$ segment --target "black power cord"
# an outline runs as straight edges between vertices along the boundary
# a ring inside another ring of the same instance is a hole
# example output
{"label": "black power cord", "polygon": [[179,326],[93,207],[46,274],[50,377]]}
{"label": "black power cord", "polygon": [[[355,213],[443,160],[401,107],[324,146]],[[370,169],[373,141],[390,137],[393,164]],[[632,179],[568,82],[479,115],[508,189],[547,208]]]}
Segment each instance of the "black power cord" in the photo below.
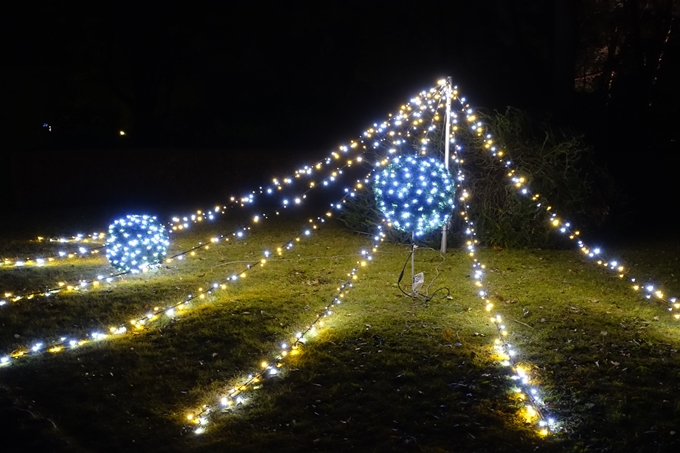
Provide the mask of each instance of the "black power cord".
{"label": "black power cord", "polygon": [[410,252],[405,261],[401,271],[398,278],[397,284],[399,289],[402,293],[408,297],[421,299],[426,302],[428,302],[433,299],[435,295],[440,291],[446,290],[446,294],[440,298],[444,299],[450,296],[450,289],[447,287],[441,287],[437,289],[430,295],[424,295],[416,293],[414,294],[410,294],[404,291],[400,284],[403,278],[405,271],[406,266],[409,260],[414,252],[414,247],[412,247]]}

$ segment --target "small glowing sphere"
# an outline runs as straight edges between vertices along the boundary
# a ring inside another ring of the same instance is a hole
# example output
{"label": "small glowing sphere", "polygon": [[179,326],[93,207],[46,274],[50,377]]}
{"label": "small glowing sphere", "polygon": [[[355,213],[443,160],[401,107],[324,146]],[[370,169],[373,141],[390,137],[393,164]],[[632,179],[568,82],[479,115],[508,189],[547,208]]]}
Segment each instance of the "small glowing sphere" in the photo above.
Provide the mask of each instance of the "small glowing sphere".
{"label": "small glowing sphere", "polygon": [[108,235],[106,242],[106,256],[113,267],[119,271],[136,273],[160,263],[167,254],[169,243],[169,237],[165,227],[158,222],[155,217],[144,215],[129,215],[124,218],[117,220],[109,226]]}
{"label": "small glowing sphere", "polygon": [[451,175],[443,163],[434,158],[416,155],[396,157],[391,163],[375,176],[373,187],[379,209],[394,228],[402,231],[413,232],[418,236],[438,228],[447,222],[454,205],[455,191],[454,181]]}

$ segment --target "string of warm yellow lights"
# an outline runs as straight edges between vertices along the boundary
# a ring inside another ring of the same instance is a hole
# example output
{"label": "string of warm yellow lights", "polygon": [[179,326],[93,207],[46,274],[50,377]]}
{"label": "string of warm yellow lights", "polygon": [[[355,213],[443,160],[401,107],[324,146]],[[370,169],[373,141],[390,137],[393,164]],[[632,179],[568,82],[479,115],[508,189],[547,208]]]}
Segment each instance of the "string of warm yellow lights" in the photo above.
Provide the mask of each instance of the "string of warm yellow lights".
{"label": "string of warm yellow lights", "polygon": [[[82,346],[92,341],[97,341],[109,337],[119,337],[127,332],[126,324],[109,327],[109,335],[98,331],[94,331],[84,338],[78,338],[59,337],[59,341],[54,341],[47,347],[43,341],[36,341],[31,347],[16,350],[0,358],[0,366],[12,363],[17,359],[47,351],[53,353]],[[270,255],[270,251],[264,251],[265,258],[259,261],[248,264],[242,272],[231,275],[222,283],[215,283],[208,289],[199,288],[197,296],[190,294],[182,301],[163,308],[157,307],[142,317],[132,320],[131,324],[137,329],[142,329],[149,323],[159,318],[164,314],[171,317],[176,317],[176,310],[185,310],[195,298],[204,299],[218,289],[226,289],[226,283],[245,277],[247,272],[257,265],[263,266]],[[288,241],[281,246],[277,248],[277,255],[282,255],[285,250],[289,250],[305,236],[309,236],[319,225],[309,218],[310,225],[303,229],[297,237]],[[179,253],[168,259],[180,259],[188,253],[193,253],[200,248],[208,248],[209,244],[197,246],[192,250]],[[355,189],[342,197],[340,201],[332,206],[339,209],[348,196],[355,196]],[[244,227],[232,233],[240,237],[250,227]],[[252,222],[257,224],[262,217],[267,219],[267,215],[253,217]],[[361,182],[357,181],[355,188],[362,188]],[[319,223],[325,223],[324,218],[318,216]],[[217,242],[220,237],[211,239],[211,242]],[[329,217],[333,214],[328,211],[325,216]],[[81,281],[81,287],[86,287]],[[121,272],[121,276],[128,272]],[[98,280],[92,283],[97,284]]]}
{"label": "string of warm yellow lights", "polygon": [[[131,320],[130,324],[137,330],[142,330],[152,322],[164,315],[173,318],[177,317],[179,311],[186,311],[194,300],[204,300],[219,290],[227,290],[227,284],[245,278],[248,272],[254,268],[264,266],[272,254],[269,250],[264,250],[262,259],[248,263],[244,269],[227,277],[224,281],[211,284],[207,289],[199,287],[195,294],[188,294],[182,301],[163,307],[155,307],[149,312],[138,318]],[[38,354],[45,351],[55,353],[80,347],[93,341],[97,341],[107,338],[117,338],[129,332],[125,323],[108,328],[109,334],[104,333],[99,329],[82,338],[71,338],[64,336],[46,346],[47,341],[35,341],[32,346],[16,350],[0,358],[0,366],[12,363],[20,358]],[[326,219],[320,215],[316,220],[309,219],[308,224],[293,238],[276,247],[276,256],[281,256],[287,251],[292,249],[296,243],[300,242],[302,238],[310,236],[314,230],[318,229],[319,225],[325,223]],[[338,203],[333,205],[340,208],[350,194],[345,194]],[[241,227],[232,234],[237,235],[250,227]],[[269,216],[254,216],[253,222],[256,223],[261,219]],[[324,217],[331,217],[333,212],[327,211]],[[356,187],[361,187],[361,183],[357,182]]]}
{"label": "string of warm yellow lights", "polygon": [[30,292],[18,294],[10,291],[3,292],[4,299],[0,299],[0,306],[8,306],[12,303],[18,302],[22,300],[30,300],[41,297],[48,297],[61,292],[76,292],[91,288],[98,288],[102,282],[109,283],[113,282],[115,278],[129,274],[130,271],[112,272],[106,276],[100,275],[92,279],[83,279],[73,282],[60,281],[45,290],[34,290]]}
{"label": "string of warm yellow lights", "polygon": [[[503,324],[501,315],[497,313],[490,319],[499,335],[495,341],[494,348],[497,358],[502,365],[511,368],[511,379],[516,382],[512,390],[513,396],[522,402],[521,414],[525,421],[536,425],[539,434],[544,436],[559,429],[559,424],[549,412],[540,394],[535,381],[529,374],[526,367],[519,364],[517,350],[507,339],[509,335],[507,327]],[[451,157],[457,172],[456,183],[461,193],[459,199],[461,208],[460,213],[465,223],[465,234],[468,238],[465,245],[468,255],[472,261],[472,271],[474,283],[477,289],[477,296],[484,302],[486,312],[494,311],[494,306],[489,297],[484,278],[485,265],[478,260],[476,247],[477,241],[474,223],[470,220],[468,211],[470,196],[468,191],[464,188],[465,175],[462,169],[462,160],[459,155],[460,147],[455,147]],[[449,139],[455,143],[455,131]]]}
{"label": "string of warm yellow lights", "polygon": [[[364,266],[374,258],[369,252],[362,250],[361,255],[366,258],[359,262],[359,266],[355,268],[348,274],[349,278],[338,290],[329,303],[324,309],[306,329],[296,334],[291,343],[290,350],[287,343],[282,343],[279,353],[274,353],[274,365],[265,360],[261,364],[261,369],[256,372],[250,374],[239,383],[233,386],[222,395],[217,407],[227,408],[245,403],[244,393],[251,390],[267,376],[277,374],[279,369],[284,366],[286,356],[299,353],[299,347],[303,342],[307,335],[316,329],[317,324],[321,324],[323,319],[331,314],[333,305],[338,304],[346,291],[352,286],[352,281],[357,278],[358,268]],[[205,405],[200,410],[190,413],[186,418],[191,424],[190,429],[197,434],[204,433],[211,418],[217,411],[211,406]],[[340,202],[331,206],[341,210],[342,204],[346,203],[347,198],[355,196],[357,190],[361,189],[366,184],[370,182],[369,178],[374,169],[362,180],[358,180],[353,189],[345,189],[346,195]],[[389,148],[388,155],[375,163],[375,169],[385,165],[390,161],[389,155],[397,153],[396,148]],[[373,237],[372,253],[376,253],[379,242],[383,240],[384,235],[380,229],[378,234]],[[419,151],[425,153],[430,140],[425,137],[421,140]],[[435,129],[434,122],[441,119],[433,115],[431,126],[427,128],[426,135]],[[398,139],[396,145],[407,144],[406,140]],[[420,117],[418,122],[424,121]],[[312,182],[310,188],[315,187]],[[441,105],[441,96],[438,97]],[[398,117],[396,121],[401,121]],[[326,215],[330,216],[330,211]]]}
{"label": "string of warm yellow lights", "polygon": [[[310,181],[305,192],[292,197],[282,198],[281,203],[282,208],[301,204],[311,189],[327,186],[338,180],[346,169],[357,163],[363,162],[366,154],[384,145],[390,154],[398,153],[402,145],[408,144],[407,137],[420,144],[421,149],[426,149],[430,141],[426,136],[435,129],[434,122],[442,120],[438,112],[442,107],[444,98],[442,94],[445,87],[440,84],[436,87],[421,91],[408,103],[401,105],[397,114],[388,113],[388,119],[365,130],[360,138],[341,145],[328,156],[312,165],[306,165],[294,171],[293,175],[273,178],[270,185],[253,190],[249,195],[238,198],[230,197],[230,205],[244,206],[254,203],[256,196],[280,193],[287,187],[304,177],[312,178],[318,172],[330,167],[326,176],[319,181]],[[191,224],[214,219],[216,214],[224,214],[228,206],[217,206],[212,209],[195,211],[193,214],[173,217],[170,224],[172,231],[180,231],[188,229]],[[426,112],[432,114],[429,125],[424,125]],[[419,132],[424,136],[419,141],[411,138]],[[339,163],[343,164],[332,169],[332,166]]]}
{"label": "string of warm yellow lights", "polygon": [[218,398],[218,402],[214,405],[204,405],[199,409],[188,414],[186,418],[189,425],[185,427],[197,434],[201,434],[205,432],[213,416],[224,410],[247,403],[248,399],[246,394],[255,389],[256,385],[268,377],[277,375],[290,358],[300,354],[302,347],[318,329],[325,325],[325,320],[333,314],[333,308],[341,304],[342,300],[358,278],[359,269],[373,261],[373,257],[384,238],[384,235],[380,229],[372,238],[371,252],[364,250],[360,251],[361,260],[357,262],[355,267],[347,274],[348,278],[338,287],[336,292],[327,304],[305,328],[297,332],[289,341],[280,343],[279,347],[271,353],[271,359],[263,359],[259,368],[242,379],[233,381]]}
{"label": "string of warm yellow lights", "polygon": [[458,99],[463,107],[468,122],[472,131],[479,137],[483,138],[483,147],[502,165],[507,168],[506,176],[519,195],[527,199],[537,208],[544,210],[550,225],[554,230],[575,244],[587,259],[615,274],[619,278],[628,281],[632,290],[641,294],[647,300],[655,300],[665,304],[674,319],[680,320],[680,303],[677,297],[671,297],[657,284],[650,281],[643,282],[630,274],[629,269],[624,266],[621,260],[607,255],[601,247],[587,245],[580,237],[581,233],[571,223],[556,213],[551,205],[537,192],[533,192],[530,188],[526,177],[519,174],[517,170],[512,168],[512,161],[504,150],[495,143],[485,124],[477,118],[476,114],[463,99]]}
{"label": "string of warm yellow lights", "polygon": [[[105,283],[111,284],[115,279],[136,272],[132,270],[124,270],[126,271],[113,272],[106,275],[99,274],[94,278],[86,279],[82,279],[72,282],[60,281],[48,288],[39,290],[34,290],[18,294],[10,291],[3,292],[3,297],[0,301],[0,306],[8,306],[10,302],[14,303],[24,300],[31,300],[35,298],[48,297],[58,293],[69,292],[80,292],[92,288],[96,289]],[[195,256],[197,251],[209,249],[211,245],[222,241],[227,242],[233,237],[238,239],[243,238],[250,228],[249,226],[241,226],[230,232],[211,237],[209,243],[200,242],[196,245],[188,249],[176,253],[144,269],[143,272],[147,272],[151,269],[163,263],[170,263],[176,260],[182,261],[187,256],[191,257]]]}
{"label": "string of warm yellow lights", "polygon": [[14,258],[0,258],[0,267],[4,267],[8,268],[13,267],[40,266],[56,263],[63,259],[71,259],[77,257],[83,257],[93,255],[97,255],[105,247],[103,244],[92,247],[90,245],[104,242],[105,238],[105,233],[93,233],[86,236],[80,234],[67,238],[50,238],[38,237],[36,242],[56,243],[61,245],[66,244],[78,244],[78,248],[77,252],[62,250],[53,253],[43,254],[34,257]]}
{"label": "string of warm yellow lights", "polygon": [[[495,351],[503,365],[510,367],[512,372],[511,379],[518,381],[513,392],[515,396],[523,401],[522,415],[527,422],[535,422],[541,436],[558,429],[558,425],[554,418],[550,416],[537,388],[525,368],[521,367],[516,360],[516,350],[505,340],[508,334],[506,326],[502,324],[500,315],[496,314],[491,320],[499,335],[495,345]],[[468,202],[470,195],[463,185],[465,177],[460,165],[462,161],[455,149],[452,159],[457,169],[456,185],[460,193],[459,200],[462,206],[461,213],[466,223],[466,234],[471,236],[466,245],[467,251],[473,261],[473,271],[475,284],[478,288],[478,295],[484,300],[486,311],[491,311],[493,307],[483,283],[483,270],[485,266],[477,260],[475,246],[477,242],[474,228],[468,217]],[[387,166],[390,160],[390,156],[386,156],[376,164],[376,167]],[[420,154],[427,154],[429,149],[419,149]],[[457,89],[452,88],[451,95],[456,97]],[[455,144],[454,135],[450,138]]]}
{"label": "string of warm yellow lights", "polygon": [[[146,315],[131,322],[134,327],[138,329],[143,329],[145,325],[160,317],[163,313],[171,316],[175,316],[175,310],[179,310],[186,307],[194,298],[191,294],[183,301],[162,309],[157,307],[151,312]],[[356,267],[350,274],[350,280],[341,286],[338,294],[334,297],[326,308],[305,331],[297,334],[291,352],[295,352],[306,336],[306,335],[312,331],[317,324],[321,322],[321,318],[327,316],[331,313],[330,309],[335,303],[339,303],[344,291],[351,283],[351,279],[356,278]],[[262,371],[252,376],[244,383],[230,392],[222,399],[221,403],[226,405],[238,403],[240,395],[252,384],[258,381],[267,372],[271,373],[275,369],[265,365]],[[59,343],[53,345],[46,349],[50,352],[57,352],[62,350],[68,346],[72,348],[83,345],[90,341],[100,340],[108,336],[94,331],[88,338],[77,340],[61,338]],[[8,357],[0,358],[0,363],[9,363],[10,358],[15,359],[23,356],[31,352],[36,353],[42,350],[42,343],[37,343],[27,351],[16,351]],[[205,429],[204,416],[211,410],[205,407],[196,418],[199,425],[195,431],[198,433]],[[342,172],[343,166],[330,174],[328,178],[322,181],[323,185],[328,185],[329,182],[333,182]],[[120,335],[126,332],[127,329],[123,326],[119,326],[110,328],[111,335]],[[214,287],[205,292],[200,287],[198,297],[202,299],[211,294],[213,290],[218,288],[217,284],[212,286]],[[283,248],[290,249],[294,243],[290,241],[276,251],[281,255]],[[247,264],[246,269],[241,273],[240,277],[244,277],[246,272],[251,269],[258,263]],[[422,143],[421,152],[426,153],[425,148],[428,142],[427,138],[423,138]],[[242,199],[240,204],[243,205],[254,200],[252,195],[246,199]],[[191,219],[199,223],[204,218],[199,211],[199,215]],[[391,143],[398,146],[406,142],[398,138]],[[384,159],[376,164],[378,166],[386,164],[389,159]],[[273,184],[280,190],[282,186],[276,179]],[[299,204],[307,192],[305,192],[302,197],[295,199],[295,203]],[[392,148],[387,152],[392,153],[397,153],[397,148]],[[394,123],[399,124],[401,117],[397,116]],[[308,191],[315,187],[314,182],[311,182]],[[286,351],[282,349],[280,357],[286,356]],[[186,224],[180,224],[177,230],[187,226]],[[297,172],[295,177],[300,177],[303,173]],[[339,159],[339,154],[334,153],[334,158]],[[344,166],[348,166],[352,163],[350,159]],[[237,276],[235,275],[229,278],[236,281]],[[291,183],[291,181],[284,179],[284,183]],[[355,146],[355,142],[350,145],[353,149]],[[371,132],[369,129],[367,136],[370,137]],[[378,148],[377,141],[373,148]],[[361,183],[358,183],[357,188],[361,188]],[[287,204],[285,198],[284,200],[284,208]],[[210,220],[212,213],[206,217]],[[224,289],[224,284],[218,286]],[[437,119],[433,114],[433,121]],[[418,121],[423,122],[422,117]],[[363,146],[365,152],[367,146]],[[332,161],[326,161],[328,165]],[[261,190],[260,194],[266,191]],[[344,197],[342,203],[346,201]],[[307,229],[306,234],[310,234]],[[354,191],[350,192],[353,196]],[[341,206],[338,203],[336,207]],[[295,239],[299,241],[299,237]],[[264,261],[260,264],[264,265]],[[371,257],[369,254],[369,261]]]}

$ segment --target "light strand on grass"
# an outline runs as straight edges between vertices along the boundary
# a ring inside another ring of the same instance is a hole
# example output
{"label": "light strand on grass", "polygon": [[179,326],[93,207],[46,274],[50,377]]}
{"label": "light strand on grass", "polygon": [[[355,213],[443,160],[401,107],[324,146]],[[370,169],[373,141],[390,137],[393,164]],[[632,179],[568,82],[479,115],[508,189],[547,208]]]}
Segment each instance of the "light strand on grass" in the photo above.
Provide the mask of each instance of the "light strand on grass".
{"label": "light strand on grass", "polygon": [[[276,374],[278,369],[284,365],[284,358],[288,353],[288,345],[283,342],[280,354],[275,357],[276,365],[270,365],[267,361],[263,361],[261,370],[250,375],[220,398],[220,405],[225,408],[235,405],[242,404],[246,401],[242,396],[244,392],[250,390],[268,374]],[[352,281],[357,278],[358,267],[348,274],[349,280],[338,289],[338,293],[334,296],[326,307],[306,329],[296,334],[292,341],[291,354],[295,354],[307,335],[315,330],[317,323],[322,323],[322,318],[326,317],[332,313],[330,309],[334,304],[339,304],[344,292],[352,286]],[[195,413],[190,413],[186,419],[193,424],[192,429],[197,435],[205,432],[211,416],[216,413],[212,406],[205,405]],[[346,194],[340,202],[331,204],[334,209],[341,209],[347,198],[355,196],[357,190],[361,189],[364,184],[370,183],[370,176],[376,169],[372,169],[363,180],[358,180],[353,189],[345,189]],[[375,235],[372,253],[376,253],[379,242],[385,238],[379,226],[379,234]],[[359,266],[364,266],[373,259],[373,256],[364,250],[360,253],[367,258],[359,263]],[[380,161],[376,163],[376,167],[385,166],[391,159],[387,156]],[[422,145],[420,151],[426,155],[426,146]],[[430,141],[423,138],[424,144]],[[434,129],[429,127],[428,132]],[[328,211],[327,216],[332,215]]]}
{"label": "light strand on grass", "polygon": [[218,205],[213,208],[206,211],[202,210],[197,210],[195,213],[181,217],[175,216],[168,222],[169,228],[169,233],[181,231],[189,228],[191,223],[192,224],[200,223],[206,220],[214,220],[217,214],[225,214],[227,209],[236,205],[237,203],[232,196],[230,203],[222,206]]}
{"label": "light strand on grass", "polygon": [[[525,368],[521,367],[517,360],[517,350],[506,339],[508,335],[508,330],[502,322],[501,314],[497,314],[490,319],[499,334],[494,346],[501,364],[510,368],[512,372],[511,379],[517,382],[514,392],[519,400],[526,401],[522,415],[527,423],[537,423],[538,432],[542,435],[546,435],[558,429],[558,425],[554,417],[550,415],[533,380],[529,375]],[[475,244],[478,243],[474,226],[467,216],[467,205],[461,210],[466,226],[466,234],[471,238],[466,241],[466,248],[468,256],[472,259],[473,276],[478,295],[485,305],[485,311],[490,312],[494,309],[484,282],[484,270],[486,266],[477,259]]]}
{"label": "light strand on grass", "polygon": [[[0,366],[11,364],[20,358],[35,355],[45,351],[55,353],[79,347],[94,341],[101,340],[108,337],[118,338],[129,331],[124,323],[109,328],[109,335],[96,330],[84,338],[70,338],[62,335],[58,341],[54,341],[47,347],[43,341],[35,341],[31,347],[15,350],[4,356],[0,357]],[[163,308],[156,307],[145,315],[130,321],[133,327],[139,330],[143,329],[151,322],[158,319],[163,315],[175,318],[178,311],[187,309],[192,301],[196,298],[200,300],[204,299],[220,289],[225,290],[228,282],[232,282],[245,277],[247,273],[257,265],[264,266],[271,254],[268,250],[264,250],[262,259],[248,264],[245,269],[228,277],[223,283],[213,283],[209,289],[198,288],[197,296],[190,294],[181,301]],[[318,229],[318,223],[324,223],[325,219],[319,215],[316,224],[312,219],[308,219],[311,225],[307,226],[295,237],[287,241],[276,249],[277,255],[281,256],[285,251],[289,250],[304,237],[311,235],[311,231]],[[348,196],[353,196],[362,185],[361,181],[357,181],[352,191],[344,195],[339,202],[332,205],[340,209]],[[237,230],[236,235],[248,228],[244,227]],[[259,219],[258,215],[252,220],[257,223]],[[331,217],[332,213],[328,211],[325,216]],[[371,173],[366,174],[366,182]],[[269,218],[266,214],[262,218]]]}
{"label": "light strand on grass", "polygon": [[105,241],[106,233],[104,232],[94,232],[86,235],[81,233],[66,237],[67,236],[55,237],[47,237],[38,236],[36,239],[37,242],[45,242],[52,243],[52,242],[64,244],[65,243],[102,243]]}
{"label": "light strand on grass", "polygon": [[333,308],[341,304],[342,300],[358,278],[359,269],[371,263],[380,243],[384,240],[384,235],[379,227],[378,233],[373,236],[373,241],[370,252],[363,250],[359,251],[362,259],[348,274],[348,279],[341,284],[328,303],[306,327],[298,332],[287,342],[283,342],[276,350],[271,353],[272,359],[262,361],[258,370],[251,373],[235,384],[229,386],[214,405],[204,405],[199,410],[189,413],[186,418],[189,424],[186,428],[197,434],[201,434],[206,431],[212,418],[221,411],[228,411],[233,407],[247,403],[246,393],[255,389],[256,385],[268,377],[276,376],[289,358],[300,354],[301,348],[319,328],[324,326],[324,320],[333,314]]}
{"label": "light strand on grass", "polygon": [[[291,184],[296,179],[310,175],[342,158],[340,153],[346,154],[352,150],[359,150],[358,162],[362,161],[362,156],[371,149],[376,149],[388,140],[389,153],[396,153],[399,147],[405,142],[405,138],[414,135],[417,130],[421,129],[424,135],[420,140],[420,149],[424,154],[430,140],[425,136],[435,128],[434,123],[441,119],[438,112],[442,105],[442,94],[445,90],[445,80],[440,80],[437,87],[421,91],[408,103],[402,105],[396,115],[388,114],[389,119],[366,129],[360,139],[350,141],[349,145],[341,145],[338,151],[334,151],[327,157],[310,166],[305,166],[295,171],[294,175],[282,178],[274,178],[271,186],[260,188],[259,193],[272,193],[276,190],[281,190],[284,185]],[[224,214],[229,206],[218,206],[206,211],[198,210],[193,214],[182,217],[173,217],[170,223],[171,227],[168,232],[182,230],[189,227],[189,223],[197,223],[207,220],[213,220],[218,213]],[[321,181],[320,185],[326,185],[336,180],[338,175],[342,175],[342,170],[353,164],[351,158],[342,166],[331,171],[328,176]],[[254,196],[258,191],[254,191],[249,195],[238,200],[232,196],[230,204],[243,206],[254,201]],[[13,265],[25,265],[27,261],[41,263],[44,259],[6,260]],[[308,190],[299,196],[293,198],[294,204],[299,204],[309,191],[318,184],[312,181]],[[423,127],[424,120],[423,114],[429,111],[432,115],[429,127]],[[96,233],[88,236],[103,238],[104,233]],[[76,242],[82,239],[82,235],[75,235],[72,240]],[[289,204],[289,200],[284,199],[282,203],[285,207]],[[58,239],[62,243],[72,239]]]}
{"label": "light strand on grass", "polygon": [[[495,342],[494,348],[501,364],[510,368],[512,372],[511,379],[516,383],[513,389],[513,396],[523,402],[524,406],[521,410],[521,414],[524,420],[535,425],[540,435],[545,436],[559,429],[559,425],[555,419],[549,412],[536,385],[526,369],[520,365],[517,359],[518,354],[516,348],[507,341],[508,331],[503,322],[500,314],[496,314],[490,319],[496,329],[498,336]],[[457,175],[457,184],[461,193],[460,204],[462,208],[460,212],[466,227],[465,233],[468,238],[465,246],[468,255],[472,261],[472,273],[478,296],[485,305],[485,310],[490,313],[494,308],[484,282],[484,270],[486,266],[478,260],[476,250],[477,239],[474,224],[469,217],[468,208],[469,193],[464,187],[465,176],[458,153],[459,148],[456,148],[452,156]]]}
{"label": "light strand on grass", "polygon": [[[29,292],[17,294],[18,293],[8,291],[4,292],[3,297],[0,301],[0,306],[9,306],[9,302],[14,303],[24,300],[31,300],[35,298],[45,297],[49,297],[55,294],[65,292],[81,292],[90,288],[99,288],[102,283],[112,283],[117,278],[136,273],[131,270],[115,272],[105,275],[99,275],[94,278],[86,279],[82,279],[73,282],[61,281],[43,290],[34,290]],[[227,242],[233,237],[240,239],[245,236],[250,227],[246,226],[241,226],[230,232],[212,236],[209,243],[205,244],[201,242],[191,248],[181,251],[153,264],[143,271],[145,272],[166,263],[170,263],[176,260],[182,261],[187,256],[192,257],[196,256],[196,251],[204,250],[208,250],[211,244],[216,244],[223,240]]]}
{"label": "light strand on grass", "polygon": [[17,267],[43,266],[57,263],[61,260],[92,255],[96,255],[106,247],[102,244],[91,248],[90,244],[102,243],[105,239],[105,233],[94,233],[86,236],[81,234],[68,238],[50,238],[38,237],[36,242],[44,242],[62,244],[78,244],[78,248],[77,252],[69,251],[63,249],[53,253],[47,254],[42,254],[30,257],[18,258],[4,258],[0,259],[0,267],[6,267],[4,268]]}
{"label": "light strand on grass", "polygon": [[18,294],[14,292],[8,291],[3,293],[4,298],[0,300],[0,306],[9,306],[22,300],[31,300],[35,298],[48,297],[61,292],[78,292],[90,287],[94,288],[98,288],[102,282],[111,283],[117,278],[132,273],[129,271],[112,272],[105,276],[100,274],[96,278],[86,279],[82,279],[75,282],[60,281],[52,286],[42,290],[32,290],[31,292]]}
{"label": "light strand on grass", "polygon": [[580,237],[581,233],[568,221],[554,211],[552,206],[548,204],[538,192],[533,192],[530,188],[526,177],[519,174],[512,166],[512,162],[507,153],[496,145],[485,124],[478,120],[474,112],[463,99],[459,100],[464,109],[466,117],[472,131],[478,136],[484,138],[483,147],[503,166],[507,168],[506,176],[511,186],[536,209],[543,210],[547,216],[547,220],[552,229],[576,245],[584,257],[603,267],[621,279],[629,281],[631,290],[641,294],[647,300],[654,300],[665,304],[669,312],[675,320],[680,320],[680,302],[677,297],[671,297],[656,283],[649,281],[641,281],[636,277],[630,275],[629,270],[622,264],[621,260],[607,255],[601,247],[594,247],[586,244]]}
{"label": "light strand on grass", "polygon": [[[176,319],[177,312],[188,309],[192,301],[196,299],[203,300],[217,291],[227,289],[227,284],[246,277],[247,273],[256,266],[263,267],[272,253],[265,249],[262,259],[250,262],[242,271],[232,274],[221,283],[213,283],[207,290],[199,286],[196,295],[189,294],[181,301],[162,308],[156,307],[146,314],[130,321],[133,327],[138,330],[144,329],[147,325],[165,315]],[[98,330],[91,333],[85,338],[72,338],[64,336],[46,346],[44,341],[35,341],[31,347],[16,350],[0,358],[0,366],[10,364],[20,358],[38,354],[46,351],[55,353],[85,345],[92,341],[101,340],[108,337],[117,338],[128,332],[126,324],[121,324],[109,328],[109,335]],[[310,225],[305,226],[296,236],[277,247],[276,252],[279,257],[289,250],[304,237],[310,236],[312,231],[316,230],[320,224],[325,223],[325,218],[318,216],[316,222],[309,218]],[[336,206],[341,206],[349,194],[345,194]],[[248,228],[244,227],[238,230],[235,234]],[[330,211],[326,213],[327,218],[332,215]],[[361,182],[356,184],[361,188]]]}
{"label": "light strand on grass", "polygon": [[[430,140],[426,137],[435,127],[434,122],[440,119],[437,113],[442,104],[443,85],[440,81],[440,87],[421,92],[407,104],[401,106],[398,114],[392,118],[392,114],[388,115],[393,122],[385,121],[379,126],[376,124],[364,132],[362,137],[373,140],[371,148],[363,138],[357,141],[352,141],[349,146],[341,146],[340,151],[346,153],[352,149],[358,149],[362,151],[355,161],[362,162],[362,156],[370,149],[376,149],[385,141],[390,141],[388,153],[394,153],[424,122],[423,113],[429,111],[432,115],[429,127],[423,128],[423,136],[420,140],[420,149],[424,154]],[[53,287],[42,290],[36,290],[21,294],[5,292],[5,299],[0,299],[0,306],[7,304],[7,300],[14,302],[21,300],[51,295],[64,290],[77,291],[91,286],[98,286],[101,281],[111,282],[113,278],[128,274],[126,272],[119,272],[105,277],[100,275],[95,279],[82,279],[77,282],[60,282]],[[190,216],[182,218],[173,217],[171,231],[178,231],[189,227],[189,222],[199,223],[205,220],[213,220],[217,213],[225,213],[228,206],[218,206],[206,212],[200,210]],[[325,186],[339,178],[343,169],[351,166],[353,162],[350,158],[344,165],[333,171],[319,185],[312,181],[305,192],[293,198],[293,204],[300,204],[310,191],[319,186]],[[317,163],[313,168],[319,170],[324,164],[329,165],[335,160],[340,160],[340,154],[334,151],[331,156]],[[275,188],[281,191],[283,184],[275,177],[273,185],[264,189],[260,188],[260,193],[273,193]],[[249,197],[244,197],[238,203],[233,196],[230,202],[243,206],[254,201],[253,192]],[[295,178],[312,173],[312,167],[305,167],[301,170],[296,171]],[[182,259],[186,253],[192,253],[201,248],[200,243],[197,247],[169,258],[170,261],[175,258]],[[284,208],[291,204],[285,197],[281,202]],[[289,184],[293,183],[293,178],[284,178],[282,183]],[[345,192],[351,196],[355,196],[355,191],[345,188]],[[394,128],[406,125],[406,130],[399,131]],[[255,216],[252,222],[257,223],[260,216]],[[98,232],[97,237],[102,238],[103,234]]]}

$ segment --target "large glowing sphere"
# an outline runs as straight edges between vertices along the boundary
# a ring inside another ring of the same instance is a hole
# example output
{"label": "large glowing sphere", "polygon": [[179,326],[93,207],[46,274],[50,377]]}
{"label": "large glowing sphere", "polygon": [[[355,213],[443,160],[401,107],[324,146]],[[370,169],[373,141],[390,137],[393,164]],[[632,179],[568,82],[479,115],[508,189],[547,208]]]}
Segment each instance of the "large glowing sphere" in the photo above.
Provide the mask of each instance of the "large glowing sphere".
{"label": "large glowing sphere", "polygon": [[454,206],[455,187],[453,178],[443,163],[433,157],[419,156],[402,156],[396,158],[380,172],[376,174],[373,187],[378,207],[388,221],[395,228],[402,231],[411,232],[418,236],[440,227],[446,223]]}
{"label": "large glowing sphere", "polygon": [[112,266],[120,271],[136,273],[160,263],[167,254],[169,243],[169,237],[165,227],[158,222],[155,217],[144,215],[128,215],[124,218],[119,219],[109,226],[108,234],[106,242],[106,254]]}

